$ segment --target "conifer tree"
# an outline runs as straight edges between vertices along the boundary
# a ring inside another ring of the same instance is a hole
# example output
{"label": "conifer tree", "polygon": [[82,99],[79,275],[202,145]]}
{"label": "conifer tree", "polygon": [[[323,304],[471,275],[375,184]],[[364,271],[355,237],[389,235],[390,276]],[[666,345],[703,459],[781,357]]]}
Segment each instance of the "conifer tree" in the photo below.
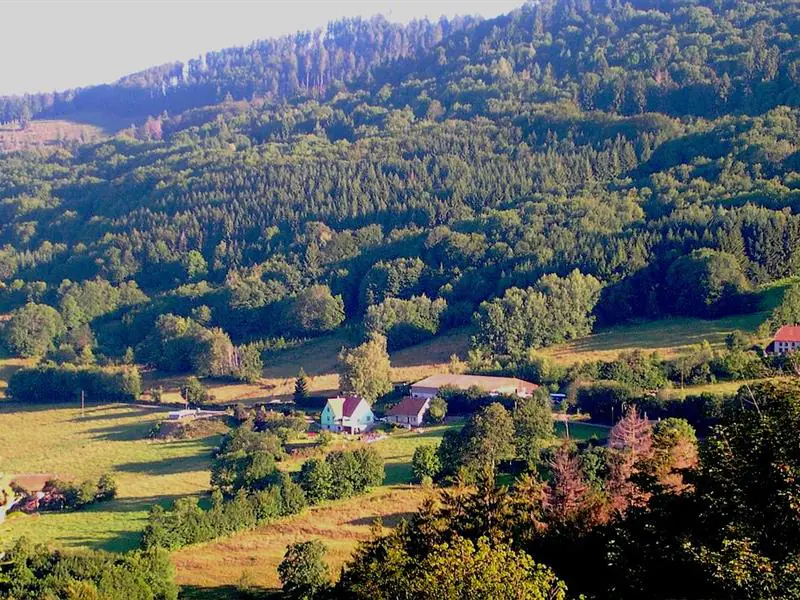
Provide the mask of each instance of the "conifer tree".
{"label": "conifer tree", "polygon": [[303,368],[301,368],[295,381],[294,400],[296,404],[301,404],[309,398],[309,392],[308,388],[309,384],[306,373]]}

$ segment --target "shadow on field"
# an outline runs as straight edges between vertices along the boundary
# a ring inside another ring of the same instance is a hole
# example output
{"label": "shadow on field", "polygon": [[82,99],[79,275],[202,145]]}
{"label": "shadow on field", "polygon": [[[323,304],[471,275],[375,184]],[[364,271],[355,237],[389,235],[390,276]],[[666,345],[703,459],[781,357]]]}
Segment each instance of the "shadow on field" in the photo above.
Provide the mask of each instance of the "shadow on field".
{"label": "shadow on field", "polygon": [[383,485],[406,485],[410,483],[412,476],[412,472],[411,465],[407,462],[386,462],[384,469],[385,474],[384,478]]}
{"label": "shadow on field", "polygon": [[[137,549],[140,545],[145,521],[143,520],[140,527],[136,527],[134,530],[120,531],[112,537],[100,534],[96,535],[87,532],[83,535],[78,535],[59,537],[60,543],[66,547],[83,548],[113,552],[125,552]],[[183,495],[158,496],[151,496],[117,499],[109,502],[92,505],[82,510],[88,513],[96,513],[98,518],[102,518],[102,514],[121,513],[139,513],[148,511],[151,506],[158,504],[167,509],[171,508],[175,500],[193,495],[184,493]]]}
{"label": "shadow on field", "polygon": [[105,503],[94,504],[84,510],[88,512],[103,513],[113,513],[136,512],[146,511],[153,505],[158,504],[165,508],[170,509],[176,500],[188,497],[196,497],[196,494],[159,495],[115,499]]}
{"label": "shadow on field", "polygon": [[280,590],[261,588],[257,590],[249,590],[245,593],[240,591],[234,586],[207,587],[191,586],[182,586],[178,596],[179,600],[219,600],[268,599],[281,597]]}
{"label": "shadow on field", "polygon": [[208,455],[201,454],[199,455],[185,456],[170,458],[160,458],[152,461],[134,462],[122,464],[115,467],[115,471],[127,473],[141,473],[151,475],[171,475],[183,473],[208,470],[210,461],[210,451]]}
{"label": "shadow on field", "polygon": [[398,512],[381,516],[377,515],[366,517],[357,518],[347,522],[348,525],[361,526],[372,526],[376,520],[380,521],[382,525],[392,528],[396,527],[403,520],[409,521],[416,513],[412,512]]}
{"label": "shadow on field", "polygon": [[138,418],[158,415],[158,411],[154,409],[138,408],[133,406],[127,407],[122,404],[100,406],[93,409],[87,409],[85,416],[77,416],[71,420],[75,422],[108,421],[119,419]]}
{"label": "shadow on field", "polygon": [[[434,438],[438,439],[442,437],[442,430],[438,427],[435,429],[427,429],[417,435],[415,439],[421,439]],[[464,423],[454,423],[446,429],[456,429],[462,426]]]}
{"label": "shadow on field", "polygon": [[111,441],[132,441],[145,439],[152,426],[150,422],[136,422],[124,425],[115,425],[99,428],[89,429],[88,433],[92,434],[95,438]]}

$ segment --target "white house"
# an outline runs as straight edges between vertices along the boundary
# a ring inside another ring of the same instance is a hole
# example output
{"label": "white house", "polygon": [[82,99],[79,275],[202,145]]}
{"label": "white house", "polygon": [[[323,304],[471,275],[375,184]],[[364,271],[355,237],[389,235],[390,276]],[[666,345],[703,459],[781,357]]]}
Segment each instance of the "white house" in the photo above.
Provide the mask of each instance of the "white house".
{"label": "white house", "polygon": [[321,415],[321,428],[327,430],[337,432],[343,432],[356,434],[372,429],[375,424],[375,416],[369,404],[362,399],[354,396],[338,397],[328,399]]}
{"label": "white house", "polygon": [[405,397],[396,405],[391,408],[387,411],[386,421],[392,423],[409,427],[415,427],[423,424],[425,415],[429,409],[431,400],[429,397]]}
{"label": "white house", "polygon": [[771,345],[771,352],[778,354],[783,354],[797,350],[800,350],[800,326],[794,325],[790,326],[786,325],[779,328]]}
{"label": "white house", "polygon": [[527,397],[531,396],[538,385],[516,378],[468,375],[440,374],[428,377],[416,383],[411,386],[411,396],[419,398],[432,398],[438,395],[439,390],[444,387],[451,387],[462,390],[476,387],[488,395],[497,395],[506,394]]}

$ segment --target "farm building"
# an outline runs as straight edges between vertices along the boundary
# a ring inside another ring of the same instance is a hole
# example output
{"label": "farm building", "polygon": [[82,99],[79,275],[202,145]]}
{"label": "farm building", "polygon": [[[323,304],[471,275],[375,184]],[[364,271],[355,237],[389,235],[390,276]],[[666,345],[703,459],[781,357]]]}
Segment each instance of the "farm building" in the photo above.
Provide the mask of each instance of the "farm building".
{"label": "farm building", "polygon": [[168,416],[169,420],[187,421],[199,419],[219,417],[227,415],[227,412],[223,411],[215,411],[196,409],[184,409],[176,411],[171,411]]}
{"label": "farm building", "polygon": [[768,346],[768,351],[775,354],[783,354],[800,349],[800,326],[795,325],[791,326],[781,326],[775,335],[773,342]]}
{"label": "farm building", "polygon": [[321,415],[321,428],[333,432],[359,433],[370,430],[375,425],[375,418],[369,404],[362,399],[354,396],[338,397],[328,399]]}
{"label": "farm building", "polygon": [[429,408],[431,400],[429,397],[412,397],[404,397],[399,403],[391,408],[387,412],[386,421],[392,423],[409,427],[418,426],[422,425],[425,415]]}
{"label": "farm building", "polygon": [[468,375],[439,374],[431,376],[411,385],[411,396],[418,398],[434,398],[442,387],[451,387],[463,390],[476,387],[488,395],[499,395],[504,394],[517,395],[521,397],[530,397],[538,385],[516,378]]}

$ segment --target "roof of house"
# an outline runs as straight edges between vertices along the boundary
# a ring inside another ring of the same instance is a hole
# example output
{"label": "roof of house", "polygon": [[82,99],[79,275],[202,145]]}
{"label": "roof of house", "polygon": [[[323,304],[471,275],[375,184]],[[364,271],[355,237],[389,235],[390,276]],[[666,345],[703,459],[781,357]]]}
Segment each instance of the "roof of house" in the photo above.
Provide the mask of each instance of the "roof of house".
{"label": "roof of house", "polygon": [[348,396],[346,397],[341,397],[329,398],[327,402],[331,407],[334,414],[335,418],[352,417],[358,407],[364,400],[355,396]]}
{"label": "roof of house", "polygon": [[423,409],[429,400],[425,398],[404,397],[398,404],[390,408],[386,413],[390,416],[417,416]]}
{"label": "roof of house", "polygon": [[800,342],[800,326],[795,325],[791,326],[781,326],[775,336],[774,340],[784,342]]}
{"label": "roof of house", "polygon": [[517,378],[485,376],[471,375],[440,374],[428,377],[415,383],[412,387],[435,388],[436,389],[447,386],[451,386],[462,389],[466,389],[475,386],[485,391],[490,392],[505,388],[513,387],[513,389],[531,391],[539,387],[537,385]]}
{"label": "roof of house", "polygon": [[360,398],[353,396],[349,396],[345,398],[343,405],[343,412],[345,417],[351,417],[354,413],[359,405],[364,401]]}

